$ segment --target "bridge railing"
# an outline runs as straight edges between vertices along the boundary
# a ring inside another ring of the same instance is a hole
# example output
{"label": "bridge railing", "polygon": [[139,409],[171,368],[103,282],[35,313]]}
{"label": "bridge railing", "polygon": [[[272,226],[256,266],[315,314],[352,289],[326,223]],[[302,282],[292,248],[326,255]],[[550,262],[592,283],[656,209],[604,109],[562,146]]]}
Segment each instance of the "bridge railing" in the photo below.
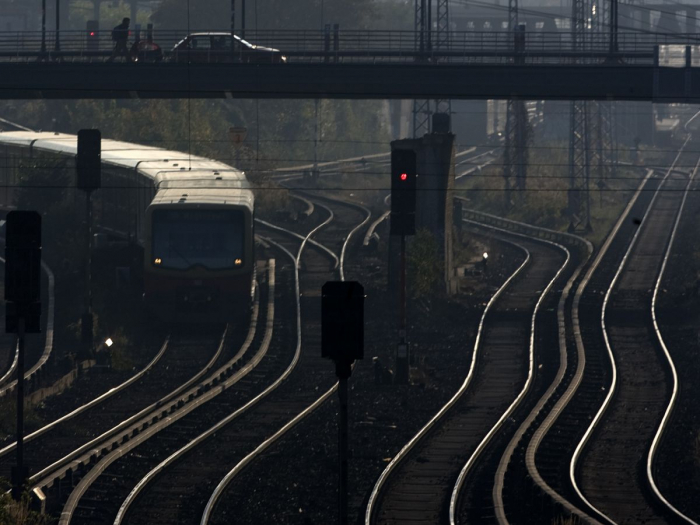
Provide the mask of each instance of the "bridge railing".
{"label": "bridge railing", "polygon": [[[427,63],[511,63],[516,59],[526,64],[574,62],[579,63],[600,63],[610,56],[607,33],[587,33],[585,43],[578,48],[574,47],[572,36],[570,32],[526,32],[516,53],[513,33],[502,31],[451,31],[443,42],[431,41],[424,33],[421,46],[420,34],[413,31],[372,31],[350,30],[335,31],[297,30],[279,31],[260,30],[246,32],[246,40],[253,44],[277,49],[288,56],[290,62],[347,62],[372,60],[381,62],[412,61],[423,61]],[[81,61],[101,61],[111,55],[114,44],[111,39],[111,30],[101,30],[90,36],[84,31],[38,32],[0,32],[0,60],[25,61],[39,58]],[[622,33],[618,35],[618,55],[628,64],[653,62],[656,47],[660,48],[659,56],[663,65],[684,65],[685,45],[700,50],[700,34]],[[174,46],[188,35],[188,30],[170,31],[153,30],[152,39],[163,51],[165,60],[171,59]],[[132,30],[128,45],[133,43],[136,36]],[[140,39],[146,40],[147,32],[141,30]],[[210,53],[211,61],[215,61],[215,53]]]}

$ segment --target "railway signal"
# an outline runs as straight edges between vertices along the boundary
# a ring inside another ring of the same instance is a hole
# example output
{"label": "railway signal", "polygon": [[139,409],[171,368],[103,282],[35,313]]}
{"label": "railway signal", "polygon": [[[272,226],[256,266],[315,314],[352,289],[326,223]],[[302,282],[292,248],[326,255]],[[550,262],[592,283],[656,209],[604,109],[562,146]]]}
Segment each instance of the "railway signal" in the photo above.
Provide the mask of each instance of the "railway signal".
{"label": "railway signal", "polygon": [[95,20],[88,20],[86,23],[86,49],[89,51],[99,51],[99,22]]}
{"label": "railway signal", "polygon": [[322,357],[332,359],[336,366],[336,374],[339,380],[338,389],[340,403],[339,418],[339,504],[340,525],[348,525],[348,496],[347,492],[348,476],[348,396],[347,381],[351,374],[353,362],[364,357],[364,289],[360,283],[349,281],[326,282],[322,288]]}
{"label": "railway signal", "polygon": [[83,349],[86,357],[93,354],[93,321],[91,295],[91,266],[92,244],[92,215],[91,192],[100,188],[101,184],[101,131],[94,129],[83,129],[78,132],[76,165],[77,173],[77,187],[86,192],[86,266],[85,271],[86,287],[84,311],[81,320],[81,340],[83,344]]}
{"label": "railway signal", "polygon": [[392,150],[391,163],[391,235],[415,235],[416,194],[417,178],[416,154],[413,150]]}
{"label": "railway signal", "polygon": [[41,254],[41,217],[36,211],[13,211],[7,214],[6,232],[5,267],[6,332],[18,334],[17,358],[17,465],[12,468],[12,495],[15,500],[20,500],[25,481],[28,477],[28,471],[23,462],[23,447],[24,429],[23,422],[24,400],[24,350],[26,333],[38,333],[40,329],[40,276]]}
{"label": "railway signal", "polygon": [[400,383],[408,383],[410,355],[406,334],[406,236],[415,234],[416,193],[417,185],[417,159],[415,151],[406,149],[393,149],[391,157],[391,218],[390,231],[391,235],[401,235],[401,241],[399,299],[400,316],[399,323],[399,342],[396,355],[396,381]]}
{"label": "railway signal", "polygon": [[84,129],[78,131],[77,160],[76,158],[77,176],[77,187],[82,190],[89,192],[100,188],[101,178],[101,134],[99,130],[95,129]]}

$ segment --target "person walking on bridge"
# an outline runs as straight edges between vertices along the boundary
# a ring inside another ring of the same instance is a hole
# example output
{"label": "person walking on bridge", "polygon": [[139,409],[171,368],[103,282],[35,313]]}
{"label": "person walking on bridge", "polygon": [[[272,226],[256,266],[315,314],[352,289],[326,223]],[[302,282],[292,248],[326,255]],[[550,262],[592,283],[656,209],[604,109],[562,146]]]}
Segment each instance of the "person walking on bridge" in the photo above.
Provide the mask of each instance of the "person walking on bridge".
{"label": "person walking on bridge", "polygon": [[107,62],[112,62],[117,56],[123,56],[127,62],[131,60],[129,53],[127,42],[128,42],[130,19],[125,17],[120,25],[115,26],[112,32],[112,39],[115,43],[112,55],[108,58]]}

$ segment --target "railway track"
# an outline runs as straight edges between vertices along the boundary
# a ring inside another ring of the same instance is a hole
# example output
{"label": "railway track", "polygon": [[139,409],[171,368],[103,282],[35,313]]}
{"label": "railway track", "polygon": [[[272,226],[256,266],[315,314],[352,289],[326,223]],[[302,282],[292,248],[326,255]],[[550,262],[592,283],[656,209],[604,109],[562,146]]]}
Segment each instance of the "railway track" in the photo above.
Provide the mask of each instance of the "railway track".
{"label": "railway track", "polygon": [[[301,336],[288,333],[294,322],[283,315],[275,323],[280,335],[278,343],[298,339],[298,346],[287,369],[259,366],[259,373],[246,381],[246,391],[241,395],[242,387],[228,389],[209,409],[199,409],[163,433],[158,434],[117,461],[99,468],[84,484],[78,486],[64,510],[63,522],[86,522],[140,522],[151,523],[195,520],[212,489],[211,483],[226,473],[220,470],[240,460],[240,456],[274,432],[286,419],[293,418],[297,413],[296,407],[304,408],[308,401],[301,393],[308,390],[314,398],[314,388],[301,388],[304,379],[289,377],[297,367],[312,378],[317,374],[309,368],[308,357],[301,354]],[[310,274],[325,272],[325,278],[331,278],[338,261],[318,244],[309,243],[309,236],[300,238],[287,232],[283,243],[300,248],[310,246],[304,253],[314,253],[312,258],[304,257],[303,266],[316,270]],[[261,228],[279,237],[279,229],[268,225]],[[97,517],[97,501],[110,502],[99,506],[107,509]],[[226,462],[222,456],[222,439],[226,444],[223,448],[230,451]],[[288,266],[293,269],[303,262],[300,257]],[[306,296],[311,296],[317,286],[309,284]],[[281,290],[294,289],[287,280]],[[266,244],[284,248],[269,239]],[[203,457],[214,458],[209,464],[202,461]],[[105,495],[105,486],[111,487],[109,497]],[[291,306],[283,310],[291,312],[297,310]],[[337,232],[333,232],[332,239],[338,241]],[[279,387],[287,393],[274,392]],[[325,365],[322,371],[329,375]],[[136,486],[130,492],[125,488]]]}
{"label": "railway track", "polygon": [[452,485],[470,456],[482,446],[489,429],[504,422],[525,390],[532,372],[531,345],[519,343],[531,339],[538,307],[548,291],[568,263],[568,253],[558,247],[546,246],[531,240],[517,240],[528,254],[527,262],[536,257],[536,262],[524,263],[491,300],[483,314],[468,376],[457,393],[391,462],[374,487],[365,513],[365,523],[404,523],[409,520],[417,522],[434,523],[447,520]]}
{"label": "railway track", "polygon": [[[576,451],[584,451],[574,456],[571,469],[578,472],[578,487],[582,498],[609,521],[623,523],[629,520],[652,522],[671,521],[692,522],[667,503],[656,488],[651,473],[653,454],[649,449],[658,442],[657,430],[669,411],[669,404],[677,387],[672,379],[668,361],[659,348],[658,332],[653,328],[652,296],[688,183],[688,174],[681,174],[672,166],[666,174],[606,293],[601,322],[603,335],[612,370],[612,379],[607,387],[608,395]],[[680,152],[674,164],[682,157],[697,159],[692,154]],[[638,329],[641,319],[646,329]],[[595,430],[592,440],[588,444],[588,439]]]}
{"label": "railway track", "polygon": [[[201,517],[200,523],[229,523],[231,514],[230,500],[224,497],[230,484],[247,466],[264,456],[270,447],[285,436],[302,421],[324,404],[337,389],[337,381],[327,361],[320,358],[321,335],[320,294],[321,287],[329,275],[321,273],[317,265],[304,263],[300,274],[302,319],[304,327],[302,331],[313,354],[305,357],[314,363],[314,367],[321,367],[313,373],[318,377],[322,375],[333,378],[331,385],[314,380],[309,390],[316,393],[306,399],[303,405],[299,406],[297,415],[260,443],[258,447],[239,462],[223,477],[212,493]],[[325,246],[334,248],[334,253],[339,253],[338,277],[344,281],[349,265],[346,256],[353,243],[360,244],[359,230],[369,222],[372,213],[361,205],[337,201],[314,194],[301,193],[313,202],[316,209],[321,209],[335,219],[315,237]],[[301,395],[297,393],[294,397],[297,401]]]}
{"label": "railway track", "polygon": [[[50,480],[54,481],[75,470],[74,461],[85,454],[105,446],[104,442],[112,440],[135,420],[130,415],[161,404],[177,391],[178,385],[194,382],[216,361],[223,348],[223,339],[196,342],[187,338],[172,338],[163,345],[161,356],[146,373],[112,396],[102,396],[27,436],[25,442],[25,461],[33,475],[30,480],[44,487]],[[0,472],[6,475],[15,458],[10,453],[16,448],[14,442],[0,450]]]}
{"label": "railway track", "polygon": [[[29,335],[27,339],[25,362],[32,363],[24,374],[25,381],[29,382],[42,375],[53,351],[53,343],[55,308],[55,281],[53,273],[46,263],[41,264],[46,284],[42,286],[42,300],[43,304],[42,315],[42,333],[40,337]],[[17,355],[16,337],[6,338],[11,341],[8,356],[5,360],[8,364],[7,368],[0,374],[0,399],[11,394],[16,389],[17,381],[16,377]]]}
{"label": "railway track", "polygon": [[[267,285],[261,301],[263,307],[256,307],[246,339],[238,351],[236,364],[214,381],[198,386],[203,392],[198,401],[190,403],[173,415],[167,423],[147,430],[143,438],[104,457],[73,490],[63,510],[60,523],[110,523],[119,518],[119,510],[122,502],[139,484],[140,479],[154,468],[162,470],[162,460],[184,446],[204,445],[208,436],[198,437],[214,425],[209,435],[219,432],[218,422],[234,419],[244,425],[252,425],[251,419],[244,413],[264,387],[269,374],[274,375],[287,361],[284,348],[271,347],[273,333],[278,329],[285,333],[289,319],[276,316],[275,305],[279,298],[276,294],[276,263],[270,260],[266,277]],[[185,477],[178,476],[178,469],[168,470],[169,491],[180,496],[182,492],[201,490],[209,472],[205,467],[187,471]],[[148,507],[145,519],[152,523],[173,523],[173,512],[180,510],[170,497],[157,498],[154,504]],[[226,450],[218,450],[217,458],[221,460]],[[264,330],[257,330],[258,319],[265,326]]]}
{"label": "railway track", "polygon": [[[570,302],[570,294],[574,284],[592,253],[592,246],[579,238],[567,234],[529,227],[529,234],[538,233],[544,238],[541,242],[566,251],[570,264],[561,274],[557,286],[557,293],[542,298],[539,310],[533,314],[530,344],[531,360],[528,381],[511,407],[491,429],[461,470],[450,496],[449,520],[450,524],[495,521],[504,522],[505,514],[502,498],[506,474],[512,467],[513,457],[522,452],[522,442],[534,418],[531,414],[538,413],[561,378],[566,367],[567,306]],[[501,422],[507,417],[507,425]]]}
{"label": "railway track", "polygon": [[[579,321],[579,306],[582,294],[613,243],[624,244],[624,236],[618,235],[627,223],[632,224],[629,215],[640,211],[645,203],[637,203],[653,172],[650,170],[634,194],[593,261],[577,284],[573,297],[569,294],[573,281],[569,282],[558,305],[559,333],[558,341],[552,341],[553,346],[557,346],[559,366],[555,375],[535,406],[523,420],[517,431],[500,456],[493,481],[492,503],[496,520],[501,524],[512,522],[523,523],[540,523],[544,520],[551,521],[566,515],[574,515],[585,522],[595,522],[594,518],[587,514],[566,489],[565,475],[561,472],[562,466],[568,463],[566,452],[572,453],[575,437],[564,435],[561,425],[554,434],[558,439],[555,445],[543,450],[539,458],[540,446],[573,396],[581,382],[586,362],[586,354],[581,340]],[[459,508],[459,522],[463,522],[468,509]],[[573,422],[564,429],[574,431],[577,426]],[[592,252],[592,247],[589,242],[586,249],[589,259]],[[631,231],[625,231],[627,235],[631,236]]]}

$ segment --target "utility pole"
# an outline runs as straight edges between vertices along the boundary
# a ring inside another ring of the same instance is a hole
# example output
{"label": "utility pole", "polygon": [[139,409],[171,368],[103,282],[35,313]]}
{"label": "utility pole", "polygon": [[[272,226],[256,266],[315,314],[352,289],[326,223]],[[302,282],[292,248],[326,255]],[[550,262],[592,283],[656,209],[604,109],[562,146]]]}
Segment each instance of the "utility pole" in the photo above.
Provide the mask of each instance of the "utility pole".
{"label": "utility pole", "polygon": [[47,50],[46,43],[46,0],[42,0],[42,29],[41,46],[41,50],[42,56],[46,54]]}
{"label": "utility pole", "polygon": [[[415,49],[418,53],[419,59],[421,61],[425,60],[426,46],[426,29],[428,14],[427,0],[415,0],[414,23],[414,28],[416,36],[416,40]],[[429,99],[414,99],[413,104],[413,138],[418,138],[430,132],[430,128],[431,112]]]}
{"label": "utility pole", "polygon": [[[436,12],[437,16],[437,25],[435,34],[433,37],[432,18],[432,0],[415,0],[414,25],[416,36],[416,43],[415,48],[419,55],[421,60],[436,58],[432,56],[433,44],[438,51],[447,49],[449,45],[449,0],[437,0]],[[433,113],[430,99],[415,99],[413,105],[413,138],[419,138],[431,131],[431,118]],[[451,114],[451,101],[446,99],[439,99],[434,101],[435,112]]]}
{"label": "utility pole", "polygon": [[[508,210],[512,203],[512,189],[513,185],[512,178],[515,174],[515,185],[519,196],[524,198],[526,189],[528,156],[527,145],[527,136],[528,118],[526,105],[524,100],[516,99],[509,99],[507,103],[505,138],[504,165],[503,173],[504,181],[504,209]],[[513,54],[513,62],[517,64],[523,62],[521,55],[524,50],[525,42],[525,26],[519,26],[519,12],[518,0],[509,0],[509,11],[508,28]]]}
{"label": "utility pole", "polygon": [[[437,52],[449,50],[450,27],[449,6],[449,0],[437,0],[437,18],[436,37],[435,37]],[[445,113],[450,115],[450,125],[451,123],[451,100],[447,99],[436,99],[435,106],[436,113]]]}
{"label": "utility pole", "polygon": [[60,38],[59,34],[60,30],[60,0],[56,0],[55,7],[55,28],[56,26],[55,35],[55,51],[58,52],[60,51]]}
{"label": "utility pole", "polygon": [[92,225],[92,210],[91,195],[93,191],[99,189],[101,185],[101,134],[99,130],[91,129],[84,129],[78,131],[78,143],[76,163],[77,179],[77,188],[85,191],[86,207],[86,252],[85,277],[86,283],[84,311],[82,318],[81,338],[85,355],[89,357],[93,354],[93,322],[91,288]]}
{"label": "utility pole", "polygon": [[240,35],[242,39],[245,39],[246,23],[246,0],[242,0],[241,3],[242,10],[241,17],[241,35]]}
{"label": "utility pole", "polygon": [[[570,103],[569,169],[569,178],[570,184],[568,194],[569,231],[575,231],[582,223],[586,232],[591,231],[589,190],[590,184],[590,157],[588,119],[588,105],[586,101],[575,100]],[[585,0],[573,0],[571,22],[573,51],[584,51],[586,41],[585,32],[587,15],[585,5]]]}
{"label": "utility pole", "polygon": [[348,383],[355,360],[364,358],[364,288],[360,283],[351,281],[329,281],[322,288],[322,357],[331,359],[335,362],[336,375],[338,379],[338,390],[340,409],[338,415],[338,442],[339,456],[338,499],[339,521],[340,525],[348,525]]}
{"label": "utility pole", "polygon": [[16,418],[17,465],[12,468],[12,496],[17,501],[21,500],[24,485],[28,477],[28,469],[24,463],[23,449],[24,441],[24,405],[25,333],[40,333],[40,317],[41,311],[40,294],[41,236],[41,217],[36,211],[13,211],[7,214],[5,256],[5,295],[6,305],[5,332],[10,333],[17,333],[18,340],[17,377],[17,407]]}
{"label": "utility pole", "polygon": [[395,382],[402,384],[408,384],[410,376],[410,355],[407,334],[407,318],[406,267],[407,263],[406,250],[406,236],[415,234],[416,195],[417,185],[417,157],[415,151],[406,149],[393,149],[391,156],[391,202],[390,235],[400,235],[400,264],[399,297],[399,342],[397,346]]}

